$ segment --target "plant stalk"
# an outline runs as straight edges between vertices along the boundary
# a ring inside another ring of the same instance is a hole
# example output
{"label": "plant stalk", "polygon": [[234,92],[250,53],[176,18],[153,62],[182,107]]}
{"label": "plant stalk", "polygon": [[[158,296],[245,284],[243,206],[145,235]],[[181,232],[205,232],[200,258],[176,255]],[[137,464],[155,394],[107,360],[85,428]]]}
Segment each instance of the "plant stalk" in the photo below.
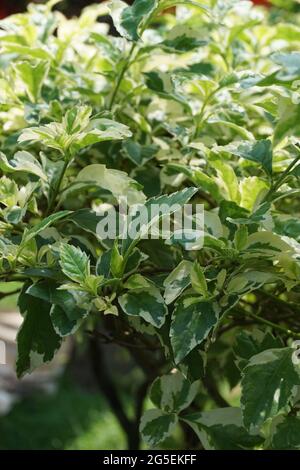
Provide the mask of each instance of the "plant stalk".
{"label": "plant stalk", "polygon": [[133,43],[130,50],[128,55],[118,77],[116,85],[110,100],[108,108],[111,111],[113,106],[123,79],[125,74],[129,67],[131,58],[134,52],[136,47],[136,43]]}
{"label": "plant stalk", "polygon": [[49,201],[48,209],[46,215],[47,216],[51,213],[54,207],[56,198],[59,193],[62,182],[63,179],[69,164],[69,160],[65,160],[64,165],[61,172],[58,180],[53,191],[53,192]]}

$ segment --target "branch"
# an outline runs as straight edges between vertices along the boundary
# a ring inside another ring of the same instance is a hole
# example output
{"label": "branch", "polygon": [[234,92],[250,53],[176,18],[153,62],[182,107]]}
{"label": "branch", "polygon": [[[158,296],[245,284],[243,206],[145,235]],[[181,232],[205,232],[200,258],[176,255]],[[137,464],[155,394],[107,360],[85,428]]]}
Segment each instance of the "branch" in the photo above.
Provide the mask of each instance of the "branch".
{"label": "branch", "polygon": [[106,398],[111,408],[119,422],[121,426],[127,435],[130,435],[132,428],[132,423],[124,411],[123,406],[118,396],[113,383],[109,374],[107,371],[107,367],[104,360],[102,349],[96,337],[91,337],[89,341],[89,349],[91,361],[92,366],[96,380],[100,389]]}
{"label": "branch", "polygon": [[21,290],[19,289],[5,293],[0,293],[0,301],[5,298],[16,294],[20,293]]}
{"label": "branch", "polygon": [[89,330],[86,330],[86,333],[91,336],[97,337],[101,339],[102,338],[103,339],[103,343],[109,344],[110,343],[114,343],[120,346],[122,346],[131,349],[131,348],[138,349],[158,350],[162,348],[160,348],[155,346],[151,346],[136,344],[132,342],[127,342],[118,338],[99,331],[97,330],[93,331]]}
{"label": "branch", "polygon": [[259,322],[285,333],[286,334],[293,337],[300,338],[300,333],[294,331],[274,323],[270,321],[251,312],[247,311],[245,313],[255,319]]}
{"label": "branch", "polygon": [[140,420],[143,412],[144,404],[145,399],[148,391],[148,389],[151,384],[152,380],[146,379],[145,381],[139,388],[136,395],[135,418],[135,420],[137,424],[137,426],[139,426]]}

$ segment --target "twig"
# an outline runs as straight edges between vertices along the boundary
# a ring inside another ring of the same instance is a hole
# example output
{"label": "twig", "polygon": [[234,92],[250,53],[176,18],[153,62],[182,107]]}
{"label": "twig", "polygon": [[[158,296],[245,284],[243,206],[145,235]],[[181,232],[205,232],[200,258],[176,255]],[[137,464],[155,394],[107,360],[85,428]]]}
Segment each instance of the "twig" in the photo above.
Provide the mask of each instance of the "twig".
{"label": "twig", "polygon": [[140,349],[145,350],[143,349],[154,350],[159,350],[160,348],[153,346],[154,347],[149,346],[139,345],[132,342],[127,342],[119,339],[115,337],[99,331],[97,330],[93,331],[89,330],[86,330],[86,333],[93,337],[94,336],[100,338],[102,338],[106,344],[114,343],[120,346],[123,346],[127,348]]}
{"label": "twig", "polygon": [[19,289],[5,293],[2,293],[1,291],[0,295],[0,300],[1,300],[7,297],[20,293],[21,290]]}
{"label": "twig", "polygon": [[248,311],[245,312],[245,313],[255,319],[261,323],[263,323],[273,328],[283,332],[291,336],[295,337],[300,338],[300,333],[294,332],[294,331],[287,328],[281,326],[272,322],[253,313]]}

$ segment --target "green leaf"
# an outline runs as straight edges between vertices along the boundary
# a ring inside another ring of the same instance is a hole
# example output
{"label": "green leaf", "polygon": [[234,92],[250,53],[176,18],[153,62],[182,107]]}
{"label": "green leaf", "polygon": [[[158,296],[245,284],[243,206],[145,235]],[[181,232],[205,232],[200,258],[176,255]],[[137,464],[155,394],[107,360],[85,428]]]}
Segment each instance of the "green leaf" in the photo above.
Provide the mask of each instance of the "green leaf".
{"label": "green leaf", "polygon": [[282,67],[282,70],[276,75],[280,78],[284,78],[286,80],[290,79],[292,80],[298,78],[300,74],[300,53],[295,51],[286,53],[284,52],[280,52],[273,54],[271,58],[274,62]]}
{"label": "green leaf", "polygon": [[145,197],[137,182],[132,179],[124,172],[118,170],[105,168],[107,166],[100,164],[92,164],[94,165],[89,165],[79,172],[76,179],[80,182],[85,181],[94,183],[103,189],[110,191],[117,199],[122,196],[126,196],[129,205],[145,202]]}
{"label": "green leaf", "polygon": [[129,6],[124,2],[117,0],[113,0],[111,3],[111,14],[116,28],[121,35],[133,41],[138,41],[140,34],[140,26],[145,23],[151,13],[153,13],[158,4],[158,0],[135,0],[132,6]]}
{"label": "green leaf", "polygon": [[[189,201],[198,190],[195,188],[186,188],[181,191],[176,192],[169,195],[165,195],[155,198],[151,198],[142,206],[137,208],[136,214],[134,214],[128,224],[128,236],[124,237],[122,250],[124,254],[128,249],[133,247],[137,241],[148,233],[151,227],[158,223],[161,218],[172,214]],[[138,226],[140,227],[135,238],[130,236],[132,227],[135,228]],[[146,212],[147,216],[147,221],[142,217],[142,222],[140,219]]]}
{"label": "green leaf", "polygon": [[124,153],[135,165],[140,166],[145,164],[155,156],[159,149],[159,147],[155,145],[148,145],[144,146],[130,139],[125,141],[124,141],[122,146]]}
{"label": "green leaf", "polygon": [[64,274],[74,282],[84,283],[85,279],[90,275],[90,262],[88,256],[79,248],[72,245],[62,244],[60,250],[60,265]]}
{"label": "green leaf", "polygon": [[254,176],[252,177],[247,177],[241,180],[239,184],[239,189],[241,197],[240,206],[248,210],[251,211],[258,208],[257,207],[269,190],[271,185],[268,185],[266,181]]}
{"label": "green leaf", "polygon": [[37,176],[43,180],[47,180],[47,176],[44,172],[38,160],[32,156],[29,152],[24,151],[20,151],[16,153],[12,159],[8,160],[2,152],[0,152],[0,169],[5,173],[22,172],[32,174]]}
{"label": "green leaf", "polygon": [[271,349],[283,347],[283,344],[280,338],[277,337],[275,338],[270,331],[263,331],[257,328],[252,331],[241,331],[237,336],[236,341],[234,347],[234,352],[237,359],[238,366],[241,370],[246,366],[252,357],[266,350]]}
{"label": "green leaf", "polygon": [[45,61],[39,61],[32,63],[25,61],[15,63],[13,67],[17,76],[22,82],[25,88],[27,94],[29,98],[32,102],[37,102],[40,97],[42,87],[47,76],[49,72],[49,62]]}
{"label": "green leaf", "polygon": [[190,104],[186,97],[181,93],[177,91],[176,81],[176,77],[168,72],[155,71],[151,71],[144,74],[146,78],[146,84],[148,88],[157,94],[157,95],[166,100],[173,100],[179,103],[190,113]]}
{"label": "green leaf", "polygon": [[75,333],[81,325],[84,318],[88,312],[86,311],[80,311],[82,312],[79,316],[78,311],[80,309],[75,309],[71,314],[64,308],[58,305],[52,305],[50,311],[50,315],[53,326],[57,334],[62,337],[68,336]]}
{"label": "green leaf", "polygon": [[270,448],[273,450],[300,450],[300,416],[287,416],[285,417],[280,417],[279,422],[275,424],[271,437],[271,443]]}
{"label": "green leaf", "polygon": [[[250,235],[249,236],[247,241],[246,250],[249,251],[249,256],[251,251],[257,254],[273,256],[275,257],[282,252],[292,252],[293,248],[283,239],[278,235],[270,231],[260,231],[262,232],[257,232]],[[244,256],[248,256],[247,252]]]}
{"label": "green leaf", "polygon": [[102,142],[113,140],[120,140],[128,138],[132,136],[130,129],[125,125],[112,120],[103,118],[91,120],[88,126],[84,130],[83,136],[78,136],[77,142],[76,140],[75,145],[75,149],[78,150],[97,143]]}
{"label": "green leaf", "polygon": [[118,300],[123,311],[128,315],[142,317],[147,322],[158,328],[159,328],[164,324],[167,313],[167,308],[161,295],[159,289],[150,283],[148,283],[148,288],[143,288],[133,289],[121,296]]}
{"label": "green leaf", "polygon": [[246,428],[251,430],[255,430],[260,427],[268,418],[272,418],[283,412],[288,410],[290,402],[294,393],[294,387],[300,384],[300,366],[293,363],[292,356],[294,349],[287,347],[279,349],[270,349],[262,352],[252,357],[243,371],[242,380],[242,394],[241,399],[244,421]]}
{"label": "green leaf", "polygon": [[26,373],[30,373],[37,367],[44,363],[51,361],[61,344],[61,338],[55,331],[52,325],[50,314],[50,304],[37,298],[30,296],[24,292],[20,295],[19,302],[19,307],[24,318],[23,323],[18,332],[17,339],[18,356],[16,365],[18,378],[22,377]]}
{"label": "green leaf", "polygon": [[77,303],[75,295],[72,291],[58,290],[58,285],[50,281],[41,281],[35,284],[34,284],[27,289],[26,293],[34,297],[49,303],[51,307],[50,315],[53,326],[57,334],[63,337],[75,333],[80,326],[83,320],[89,314],[89,308],[84,309],[77,306]]}
{"label": "green leaf", "polygon": [[188,380],[192,382],[197,381],[205,376],[206,370],[207,360],[207,356],[205,352],[199,348],[195,348],[183,359],[179,366],[180,369],[184,375]]}
{"label": "green leaf", "polygon": [[18,139],[18,143],[29,142],[33,143],[37,142],[54,149],[58,150],[63,155],[68,158],[87,146],[91,146],[97,143],[112,140],[120,140],[131,137],[132,134],[127,126],[105,118],[95,119],[90,118],[92,111],[91,107],[87,106],[80,106],[69,110],[60,122],[54,122],[38,127],[32,127],[24,130],[20,135]]}
{"label": "green leaf", "polygon": [[72,213],[68,217],[68,221],[72,222],[80,228],[92,234],[97,235],[97,227],[99,223],[105,218],[105,215],[101,215],[94,211],[90,209],[81,209]]}
{"label": "green leaf", "polygon": [[112,273],[116,278],[122,276],[122,274],[124,266],[124,259],[122,255],[120,254],[117,241],[114,244],[111,254],[111,259],[110,268]]}
{"label": "green leaf", "polygon": [[216,181],[205,173],[199,169],[192,169],[181,164],[172,163],[167,165],[167,168],[169,168],[183,174],[188,177],[190,181],[191,181],[201,190],[209,194],[217,201],[221,200],[223,198],[220,194],[220,190]]}
{"label": "green leaf", "polygon": [[21,244],[21,248],[22,247],[27,243],[34,238],[41,232],[57,222],[58,221],[66,217],[70,214],[71,214],[71,211],[60,211],[49,216],[28,230],[24,232]]}
{"label": "green leaf", "polygon": [[268,272],[252,271],[247,271],[242,274],[238,274],[234,276],[232,276],[226,287],[226,292],[230,294],[230,295],[234,294],[243,295],[259,288],[266,284],[276,281],[276,276],[273,274]]}
{"label": "green leaf", "polygon": [[167,305],[171,304],[191,283],[190,275],[193,264],[189,261],[183,259],[176,267],[167,277],[164,282],[165,292],[164,297]]}
{"label": "green leaf", "polygon": [[173,28],[168,34],[166,39],[158,44],[158,46],[169,52],[185,53],[203,46],[207,45],[208,41],[203,39],[197,30],[185,25],[178,25]]}
{"label": "green leaf", "polygon": [[207,125],[211,125],[215,127],[216,124],[220,126],[222,130],[222,128],[226,127],[224,128],[232,129],[235,133],[241,137],[246,140],[254,140],[254,138],[253,134],[244,128],[245,127],[240,126],[233,122],[221,119],[217,117],[212,117],[207,120]]}
{"label": "green leaf", "polygon": [[16,54],[26,57],[24,58],[29,58],[38,59],[44,61],[52,61],[53,57],[49,50],[42,46],[40,47],[31,47],[11,42],[7,42],[3,44],[2,53],[12,54]]}
{"label": "green leaf", "polygon": [[232,167],[228,164],[224,162],[218,157],[214,157],[210,159],[210,164],[216,171],[218,176],[218,180],[217,180],[219,188],[224,187],[226,199],[239,203],[240,201],[240,196],[238,180],[236,175]]}
{"label": "green leaf", "polygon": [[149,282],[145,277],[140,274],[133,274],[133,275],[129,277],[127,281],[124,283],[124,287],[129,290],[141,288],[148,288],[149,286]]}
{"label": "green leaf", "polygon": [[193,265],[191,272],[191,280],[193,289],[198,293],[204,297],[208,297],[208,289],[206,280],[204,272],[201,266],[197,261]]}
{"label": "green leaf", "polygon": [[171,414],[165,413],[160,410],[153,409],[145,412],[141,420],[140,427],[140,431],[143,439],[150,448],[155,448],[158,444],[162,442],[173,433],[177,424],[178,419],[176,414]]}
{"label": "green leaf", "polygon": [[278,106],[279,117],[274,132],[274,145],[278,144],[286,137],[292,135],[299,135],[300,126],[299,122],[300,116],[300,108],[298,103],[293,103],[290,98],[282,97],[279,101],[279,108]]}
{"label": "green leaf", "polygon": [[190,425],[199,438],[205,450],[243,450],[253,448],[263,442],[263,438],[258,435],[252,435],[247,432],[243,424],[242,414],[240,408],[226,408],[216,409],[199,413],[195,413],[184,417],[184,421]]}
{"label": "green leaf", "polygon": [[201,344],[208,336],[212,329],[217,323],[220,310],[217,304],[212,302],[202,302],[197,298],[189,297],[191,298],[186,298],[180,299],[173,313],[170,334],[171,342],[175,357],[175,361],[177,364],[183,359],[197,346]]}
{"label": "green leaf", "polygon": [[192,384],[187,380],[184,377],[178,370],[176,372],[157,378],[151,386],[150,397],[153,404],[165,412],[169,413],[174,412],[178,413],[187,408],[188,408],[195,398],[199,390],[199,382],[195,382]]}
{"label": "green leaf", "polygon": [[270,140],[261,140],[254,142],[248,142],[229,144],[225,149],[232,154],[261,164],[261,165],[269,176],[273,175],[272,174],[272,165],[273,157],[272,144]]}
{"label": "green leaf", "polygon": [[244,249],[247,244],[248,236],[248,231],[247,226],[243,225],[235,232],[234,241],[236,249],[240,251],[240,250]]}

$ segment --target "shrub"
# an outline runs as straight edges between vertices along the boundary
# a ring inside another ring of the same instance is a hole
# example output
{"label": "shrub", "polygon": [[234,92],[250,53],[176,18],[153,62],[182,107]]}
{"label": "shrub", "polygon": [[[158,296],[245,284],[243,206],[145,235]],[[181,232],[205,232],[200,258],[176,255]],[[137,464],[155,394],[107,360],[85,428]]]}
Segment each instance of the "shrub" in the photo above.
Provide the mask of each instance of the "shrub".
{"label": "shrub", "polygon": [[[101,380],[109,380],[98,359],[100,340],[115,342],[131,351],[146,378],[138,392],[136,416],[130,420],[124,411],[116,413],[124,429],[135,436],[130,447],[138,446],[136,431],[147,386],[154,380],[150,393],[154,408],[144,414],[139,428],[146,444],[156,448],[179,424],[191,427],[204,449],[294,449],[300,446],[299,390],[300,376],[295,339],[300,339],[299,322],[300,229],[299,218],[299,118],[300,38],[299,16],[285,14],[285,23],[277,21],[278,13],[253,6],[247,1],[199,0],[136,0],[131,8],[119,0],[110,3],[111,16],[120,37],[109,36],[107,25],[96,20],[107,13],[107,4],[86,8],[80,18],[68,20],[60,13],[52,10],[55,0],[45,5],[30,5],[27,13],[1,20],[1,146],[0,163],[1,225],[1,281],[22,281],[18,303],[24,320],[18,335],[17,373],[19,378],[53,357],[66,337],[80,333],[90,341],[94,368]],[[165,241],[159,222],[189,202],[194,206],[204,204],[204,228],[195,230],[195,216],[189,214],[192,230],[178,232],[174,215],[172,235]],[[127,221],[137,232],[122,237],[122,226],[116,226],[116,236],[108,239],[99,235],[99,227],[126,197],[131,210]],[[101,383],[112,406],[117,403],[113,391]],[[136,218],[140,210],[151,216],[144,225]],[[155,225],[156,239],[144,237]],[[234,391],[224,400],[224,387]],[[150,211],[164,204],[163,213]],[[176,16],[168,8],[177,6]]]}

